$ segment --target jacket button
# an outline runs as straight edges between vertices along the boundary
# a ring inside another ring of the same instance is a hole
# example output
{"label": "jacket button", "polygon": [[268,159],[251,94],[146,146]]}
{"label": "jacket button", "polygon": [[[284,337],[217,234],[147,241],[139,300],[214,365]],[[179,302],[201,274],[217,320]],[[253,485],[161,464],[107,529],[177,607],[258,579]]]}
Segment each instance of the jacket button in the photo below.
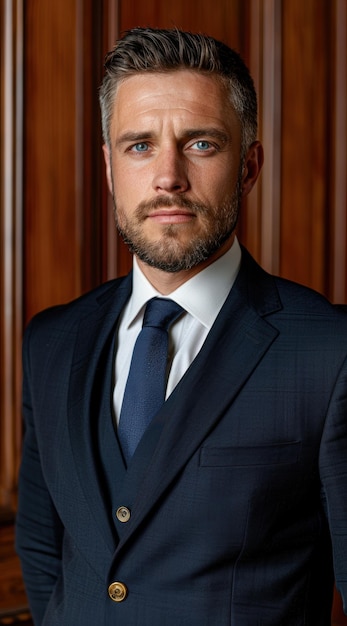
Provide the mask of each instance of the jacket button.
{"label": "jacket button", "polygon": [[126,585],[120,582],[114,582],[109,585],[108,590],[109,597],[115,602],[122,602],[127,597],[128,591]]}
{"label": "jacket button", "polygon": [[130,510],[126,507],[124,506],[122,506],[118,508],[116,512],[116,516],[118,520],[119,521],[123,523],[129,521],[131,514]]}

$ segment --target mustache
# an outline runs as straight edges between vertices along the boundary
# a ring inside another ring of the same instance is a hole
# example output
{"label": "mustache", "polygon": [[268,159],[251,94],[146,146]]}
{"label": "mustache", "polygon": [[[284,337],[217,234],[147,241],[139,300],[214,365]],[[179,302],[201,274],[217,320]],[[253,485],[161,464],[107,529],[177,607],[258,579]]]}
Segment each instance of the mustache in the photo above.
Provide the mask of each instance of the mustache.
{"label": "mustache", "polygon": [[142,217],[148,213],[159,208],[167,208],[176,207],[189,210],[194,213],[199,213],[204,214],[208,213],[208,209],[205,205],[201,204],[180,196],[175,197],[165,196],[159,196],[151,200],[141,202],[137,207],[136,211],[137,217]]}

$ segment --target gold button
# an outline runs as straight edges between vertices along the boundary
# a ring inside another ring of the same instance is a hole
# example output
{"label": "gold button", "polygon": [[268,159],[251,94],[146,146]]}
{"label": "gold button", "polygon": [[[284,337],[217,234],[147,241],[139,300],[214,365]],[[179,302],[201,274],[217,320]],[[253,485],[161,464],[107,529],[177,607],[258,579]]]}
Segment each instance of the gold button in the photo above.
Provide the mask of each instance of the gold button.
{"label": "gold button", "polygon": [[108,593],[110,598],[115,602],[122,602],[126,598],[128,591],[126,585],[120,582],[114,582],[112,583],[111,583],[108,589]]}
{"label": "gold button", "polygon": [[129,521],[131,514],[130,510],[126,507],[124,506],[122,506],[118,508],[116,512],[116,516],[119,521],[124,523],[125,522]]}

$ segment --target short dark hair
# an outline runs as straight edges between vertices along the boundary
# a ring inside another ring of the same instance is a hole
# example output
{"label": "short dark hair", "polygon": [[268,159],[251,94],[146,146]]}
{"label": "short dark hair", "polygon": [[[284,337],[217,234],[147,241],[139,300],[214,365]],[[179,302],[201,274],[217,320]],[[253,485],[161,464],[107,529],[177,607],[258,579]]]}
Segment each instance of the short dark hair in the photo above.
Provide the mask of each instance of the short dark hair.
{"label": "short dark hair", "polygon": [[110,145],[110,124],[118,85],[126,78],[138,73],[148,72],[153,73],[170,72],[182,69],[189,69],[218,76],[227,89],[231,103],[239,119],[241,126],[241,152],[243,157],[257,134],[257,98],[253,81],[246,65],[238,53],[223,43],[209,36],[172,29],[135,28],[126,32],[123,38],[119,40],[113,50],[108,53],[105,60],[105,75],[100,88],[100,99],[103,134],[105,143]]}

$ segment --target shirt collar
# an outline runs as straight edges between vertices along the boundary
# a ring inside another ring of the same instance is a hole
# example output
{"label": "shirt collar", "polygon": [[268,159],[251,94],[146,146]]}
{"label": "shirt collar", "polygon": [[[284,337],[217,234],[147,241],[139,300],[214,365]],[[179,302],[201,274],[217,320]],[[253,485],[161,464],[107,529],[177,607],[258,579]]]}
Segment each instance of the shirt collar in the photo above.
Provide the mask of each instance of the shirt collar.
{"label": "shirt collar", "polygon": [[[189,313],[207,328],[211,328],[236,278],[241,262],[241,250],[236,236],[234,243],[225,254],[171,293],[168,297],[178,303]],[[127,317],[129,327],[141,313],[148,300],[154,297],[163,297],[149,282],[140,269],[135,256],[133,262],[133,289]]]}

